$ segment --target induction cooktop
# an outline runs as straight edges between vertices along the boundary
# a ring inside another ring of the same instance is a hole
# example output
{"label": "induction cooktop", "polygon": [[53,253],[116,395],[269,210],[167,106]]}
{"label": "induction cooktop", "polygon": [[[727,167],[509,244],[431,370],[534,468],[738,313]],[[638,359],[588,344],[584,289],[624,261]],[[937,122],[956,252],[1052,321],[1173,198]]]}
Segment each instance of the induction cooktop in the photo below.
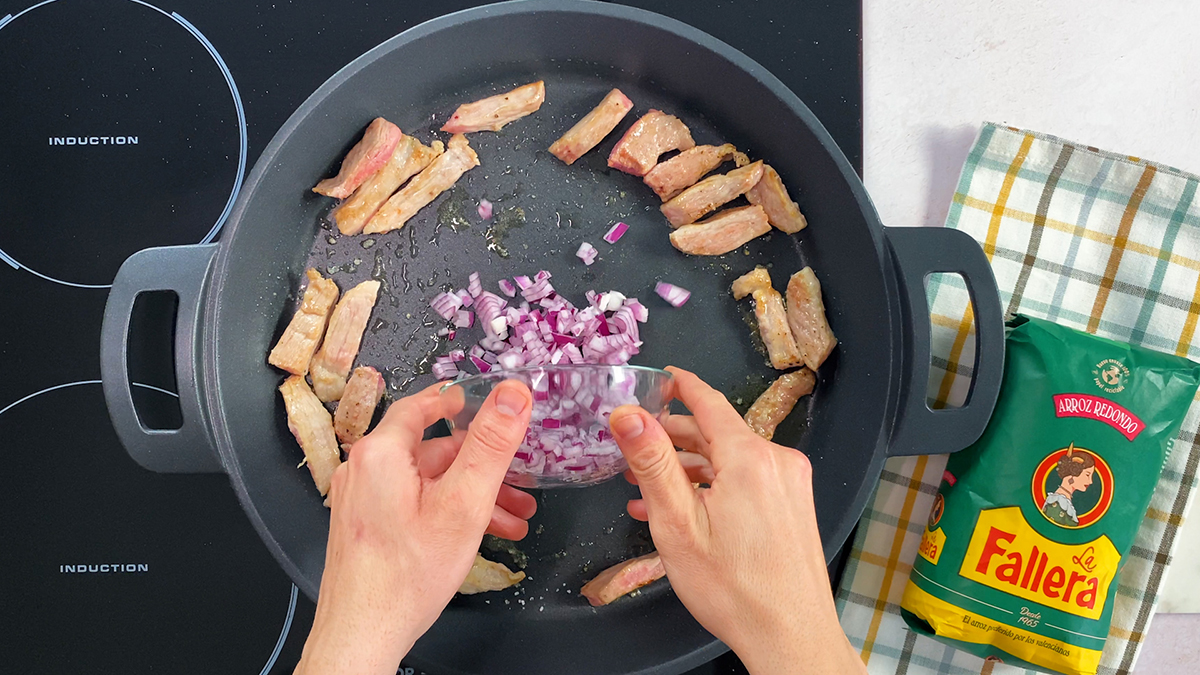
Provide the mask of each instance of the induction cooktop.
{"label": "induction cooktop", "polygon": [[[314,609],[280,570],[245,518],[225,477],[217,475],[160,475],[143,470],[126,455],[109,423],[99,379],[99,333],[107,289],[124,258],[145,247],[216,241],[250,166],[285,119],[323,81],[359,54],[421,21],[482,3],[343,0],[205,2],[200,0],[0,0],[0,260],[0,451],[5,459],[5,489],[0,499],[0,649],[7,671],[24,673],[291,673],[310,625]],[[855,166],[861,166],[860,6],[858,2],[633,0],[624,2],[683,20],[739,48],[783,80],[820,118]],[[171,361],[172,299],[148,293],[140,300],[131,334],[130,371],[141,418],[148,426],[178,426]],[[729,654],[694,674],[745,672]]]}

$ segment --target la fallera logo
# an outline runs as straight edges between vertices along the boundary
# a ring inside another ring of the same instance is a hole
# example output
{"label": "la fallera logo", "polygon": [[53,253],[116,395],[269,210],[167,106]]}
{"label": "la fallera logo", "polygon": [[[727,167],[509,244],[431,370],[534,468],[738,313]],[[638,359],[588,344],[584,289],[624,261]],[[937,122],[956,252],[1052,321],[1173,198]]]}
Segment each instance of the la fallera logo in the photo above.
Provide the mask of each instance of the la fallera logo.
{"label": "la fallera logo", "polygon": [[1094,620],[1099,619],[1104,609],[1109,587],[1116,575],[1121,556],[1106,535],[1078,545],[1063,544],[1042,536],[1022,516],[1020,507],[1012,506],[981,511],[959,571],[961,576],[990,588],[1078,616]]}
{"label": "la fallera logo", "polygon": [[[1043,535],[1029,523],[1018,505],[982,510],[973,530],[959,572],[961,576],[996,590],[1085,618],[1098,619],[1103,611],[1109,587],[1117,572],[1120,556],[1106,534],[1080,544],[1065,544]],[[1038,465],[1033,473],[1030,496],[1039,514],[1059,528],[1077,530],[1098,523],[1113,502],[1114,480],[1111,469],[1099,453],[1076,446],[1073,442],[1048,454]]]}
{"label": "la fallera logo", "polygon": [[1110,466],[1096,453],[1070,443],[1068,447],[1059,449],[1046,456],[1035,469],[1031,484],[1031,496],[1043,517],[1060,527],[1068,529],[1082,529],[1095,523],[1103,517],[1112,504],[1114,488],[1114,479]]}

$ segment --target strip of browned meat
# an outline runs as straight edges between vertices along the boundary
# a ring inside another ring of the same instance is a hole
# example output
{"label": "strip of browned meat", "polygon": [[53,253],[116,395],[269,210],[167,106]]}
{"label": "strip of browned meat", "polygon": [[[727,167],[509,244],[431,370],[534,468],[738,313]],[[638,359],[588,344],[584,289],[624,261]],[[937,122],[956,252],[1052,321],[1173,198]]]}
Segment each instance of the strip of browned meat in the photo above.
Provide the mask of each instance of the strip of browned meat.
{"label": "strip of browned meat", "polygon": [[727,173],[709,177],[688,188],[659,207],[673,227],[677,227],[692,223],[749,190],[761,179],[763,171],[763,163],[759,161]]}
{"label": "strip of browned meat", "polygon": [[339,401],[334,417],[334,428],[339,442],[350,447],[365,435],[386,387],[383,377],[377,370],[371,367],[357,367],[353,372]]}
{"label": "strip of browned meat", "polygon": [[734,159],[738,167],[746,166],[750,161],[745,154],[738,152],[733,144],[725,144],[720,146],[703,145],[690,148],[669,159],[654,166],[643,178],[645,184],[651,187],[663,201],[667,201],[694,184],[704,176],[715,169],[730,158]]}
{"label": "strip of browned meat", "polygon": [[346,155],[336,176],[319,182],[313,189],[314,192],[339,199],[347,198],[364,182],[373,174],[385,165],[399,143],[403,134],[397,126],[381,117],[373,120],[367,128],[362,139]]}
{"label": "strip of browned meat", "polygon": [[812,392],[816,381],[814,373],[805,367],[798,370],[783,374],[773,382],[763,394],[759,396],[746,413],[744,419],[754,432],[767,440],[771,440],[778,425],[789,415],[800,398]]}
{"label": "strip of browned meat", "polygon": [[501,563],[490,561],[478,554],[466,578],[461,585],[458,593],[466,595],[484,592],[503,590],[520,582],[525,578],[525,573],[521,571],[513,572]]}
{"label": "strip of browned meat", "polygon": [[670,235],[670,240],[673,246],[682,252],[694,255],[720,255],[730,252],[770,230],[770,225],[763,210],[757,204],[743,207],[724,210],[704,221],[676,228]]}
{"label": "strip of browned meat", "polygon": [[429,148],[410,136],[405,136],[386,164],[354,193],[352,197],[337,207],[332,214],[339,229],[345,235],[356,235],[361,233],[368,222],[388,199],[407,180],[421,171],[445,150],[441,141],[434,141]]}
{"label": "strip of browned meat", "polygon": [[807,222],[796,203],[792,201],[778,173],[770,165],[765,165],[761,180],[746,193],[747,200],[763,207],[771,224],[782,231],[790,234],[798,232],[806,227]]}
{"label": "strip of browned meat", "polygon": [[346,292],[335,308],[330,318],[324,342],[310,365],[314,391],[321,400],[326,402],[339,400],[343,393],[347,379],[360,347],[361,340],[377,298],[380,281],[370,280],[358,285]]}
{"label": "strip of browned meat", "polygon": [[755,312],[760,334],[767,349],[770,362],[773,368],[784,370],[799,366],[804,363],[803,356],[796,343],[788,323],[788,318],[782,296],[772,288],[756,289],[752,294],[755,304]]}
{"label": "strip of browned meat", "polygon": [[672,150],[685,150],[695,146],[688,127],[677,117],[652,109],[631,126],[613,148],[607,160],[608,166],[636,176],[643,176],[655,166],[659,156]]}
{"label": "strip of browned meat", "polygon": [[773,287],[768,271],[765,267],[759,266],[733,282],[732,291],[735,299],[741,299],[752,293],[755,304],[755,313],[760,334],[767,349],[770,361],[773,367],[781,370],[803,365],[803,357],[795,342],[789,326],[787,313],[781,296]]}
{"label": "strip of browned meat", "polygon": [[386,202],[370,220],[364,229],[364,233],[373,234],[381,233],[401,228],[422,208],[434,200],[439,194],[453,186],[467,170],[479,165],[479,158],[462,134],[456,134],[449,140],[447,151],[437,157],[423,170]]}
{"label": "strip of browned meat", "polygon": [[837,340],[828,323],[822,298],[820,284],[811,267],[805,267],[791,277],[787,290],[787,311],[789,324],[807,367],[815,371],[829,355],[837,344]]}
{"label": "strip of browned meat", "polygon": [[508,92],[465,104],[459,106],[448,122],[440,130],[451,133],[467,133],[487,130],[497,131],[510,122],[530,114],[539,109],[545,98],[545,86],[542,80],[512,89]]}
{"label": "strip of browned meat", "polygon": [[755,290],[772,288],[772,282],[767,269],[760,265],[753,270],[743,275],[734,281],[731,287],[732,294],[736,300],[740,300],[754,292]]}
{"label": "strip of browned meat", "polygon": [[321,495],[328,494],[332,475],[341,462],[339,447],[336,440],[331,417],[328,411],[310,388],[302,376],[294,375],[287,378],[280,387],[287,413],[288,425],[304,453],[307,466]]}
{"label": "strip of browned meat", "polygon": [[581,119],[549,147],[549,152],[565,163],[569,165],[599,144],[617,125],[634,105],[619,89],[613,88],[596,107]]}
{"label": "strip of browned meat", "polygon": [[299,307],[268,357],[268,361],[271,365],[296,375],[307,375],[312,357],[324,335],[329,316],[339,295],[338,286],[331,280],[325,280],[314,268],[306,271],[308,284]]}
{"label": "strip of browned meat", "polygon": [[593,607],[608,604],[620,597],[665,576],[666,572],[658,552],[652,553],[625,561],[605,570],[583,586],[581,593]]}

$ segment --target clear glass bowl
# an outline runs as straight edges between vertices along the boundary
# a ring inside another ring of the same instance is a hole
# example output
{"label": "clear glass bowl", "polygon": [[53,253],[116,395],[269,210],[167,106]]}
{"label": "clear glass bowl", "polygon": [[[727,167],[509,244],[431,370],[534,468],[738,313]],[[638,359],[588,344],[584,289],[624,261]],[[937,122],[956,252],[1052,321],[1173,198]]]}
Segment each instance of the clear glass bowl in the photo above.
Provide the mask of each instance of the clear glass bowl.
{"label": "clear glass bowl", "polygon": [[468,377],[446,385],[443,390],[460,386],[466,399],[462,410],[449,421],[451,429],[466,429],[494,387],[507,379],[519,380],[529,387],[534,397],[530,426],[504,481],[517,487],[538,488],[579,487],[605,482],[629,468],[610,432],[608,418],[613,409],[625,404],[639,405],[657,418],[664,414],[670,399],[671,374],[663,370],[639,366],[585,365],[549,365],[494,371]]}

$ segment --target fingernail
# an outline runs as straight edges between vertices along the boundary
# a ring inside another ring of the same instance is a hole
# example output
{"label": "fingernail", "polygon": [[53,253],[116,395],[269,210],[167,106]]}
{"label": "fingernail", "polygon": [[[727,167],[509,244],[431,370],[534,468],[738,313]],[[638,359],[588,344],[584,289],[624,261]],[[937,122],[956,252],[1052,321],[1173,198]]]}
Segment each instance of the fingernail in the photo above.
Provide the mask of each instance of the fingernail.
{"label": "fingernail", "polygon": [[614,434],[618,437],[624,440],[631,440],[640,436],[643,432],[645,427],[642,419],[640,415],[636,413],[631,413],[622,416],[616,420],[612,422],[612,429]]}
{"label": "fingernail", "polygon": [[512,417],[515,417],[523,412],[526,406],[527,398],[511,387],[501,387],[497,394],[496,408],[501,414]]}

